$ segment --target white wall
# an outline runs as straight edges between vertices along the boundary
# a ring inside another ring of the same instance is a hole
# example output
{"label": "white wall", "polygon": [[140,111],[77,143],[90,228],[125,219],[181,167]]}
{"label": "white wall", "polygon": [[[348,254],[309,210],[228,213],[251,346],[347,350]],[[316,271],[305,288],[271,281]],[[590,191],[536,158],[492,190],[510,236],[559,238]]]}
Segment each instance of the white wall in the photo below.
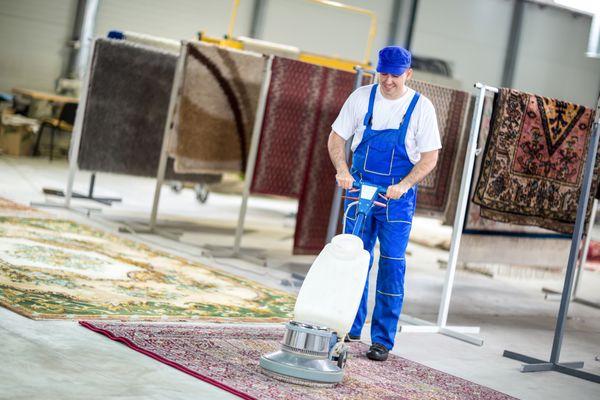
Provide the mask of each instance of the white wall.
{"label": "white wall", "polygon": [[600,60],[585,57],[590,26],[591,18],[586,16],[580,16],[574,17],[572,13],[552,8],[541,9],[535,4],[526,4],[525,9],[521,45],[518,53],[514,84],[515,88],[549,97],[557,98],[574,102],[591,107],[596,105],[597,98],[600,87]]}
{"label": "white wall", "polygon": [[[364,60],[370,23],[370,18],[366,15],[321,5],[316,3],[304,0],[267,0],[264,23],[261,38],[267,40],[295,46],[304,51],[360,61]],[[371,53],[371,60],[376,62],[378,49],[385,46],[389,27],[389,20],[392,9],[392,0],[342,0],[343,3],[367,9],[375,12],[378,18],[377,35]]]}
{"label": "white wall", "polygon": [[512,1],[502,0],[420,0],[418,10],[412,44],[412,50],[415,55],[442,59],[450,63],[455,78],[460,82],[463,89],[470,90],[477,80],[492,85],[500,85],[512,14]]}
{"label": "white wall", "polygon": [[25,87],[48,91],[53,91],[55,81],[61,74],[62,70],[68,59],[68,51],[66,44],[71,35],[76,9],[76,0],[0,0],[0,91],[8,92],[14,87]]}
{"label": "white wall", "polygon": [[[479,81],[500,86],[514,0],[420,0],[413,38],[413,51],[416,55],[439,58],[450,62],[456,78],[463,89],[471,90],[474,82]],[[594,105],[600,84],[600,61],[584,57],[590,19],[586,17],[573,18],[571,13],[550,7],[541,8],[528,3],[525,9],[521,44],[515,71],[515,88],[590,105]],[[0,0],[0,90],[7,91],[16,85],[42,90],[51,90],[67,59],[66,42],[70,36],[76,9],[76,0]],[[262,39],[298,46],[305,51],[359,60],[363,60],[370,20],[365,16],[320,6],[308,0],[266,0]],[[227,31],[233,0],[100,0],[96,29],[96,35],[104,36],[110,29],[131,30],[175,39],[194,38],[197,31],[202,30],[211,36],[220,37]],[[370,60],[376,63],[377,50],[386,44],[393,0],[341,0],[346,3],[376,11],[378,18],[377,34]],[[248,35],[254,0],[241,0],[234,35]]]}
{"label": "white wall", "polygon": [[[224,0],[101,0],[96,25],[96,35],[105,36],[109,30],[127,30],[175,39],[194,39],[198,31],[204,31],[207,35],[221,38],[227,32],[233,1]],[[250,21],[253,4],[253,0],[241,0],[234,31],[234,35],[247,35],[250,28]]]}

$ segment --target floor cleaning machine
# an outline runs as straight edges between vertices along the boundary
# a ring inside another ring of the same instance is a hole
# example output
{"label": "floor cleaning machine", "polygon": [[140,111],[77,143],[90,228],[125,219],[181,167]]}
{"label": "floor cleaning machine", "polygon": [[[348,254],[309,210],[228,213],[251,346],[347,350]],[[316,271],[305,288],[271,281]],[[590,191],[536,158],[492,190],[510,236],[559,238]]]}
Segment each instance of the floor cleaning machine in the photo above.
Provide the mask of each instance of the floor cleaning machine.
{"label": "floor cleaning machine", "polygon": [[331,242],[325,246],[312,265],[299,292],[294,311],[294,319],[288,322],[280,350],[264,355],[260,358],[260,365],[263,373],[276,379],[301,385],[331,387],[342,381],[349,347],[344,343],[344,338],[349,331],[353,322],[360,303],[369,269],[370,256],[359,236],[366,217],[374,206],[387,206],[378,200],[385,198],[386,188],[355,182],[353,192],[359,194],[347,207],[344,216],[344,223],[349,216],[349,211],[356,207],[354,215],[356,219],[352,234],[341,234],[334,237]]}

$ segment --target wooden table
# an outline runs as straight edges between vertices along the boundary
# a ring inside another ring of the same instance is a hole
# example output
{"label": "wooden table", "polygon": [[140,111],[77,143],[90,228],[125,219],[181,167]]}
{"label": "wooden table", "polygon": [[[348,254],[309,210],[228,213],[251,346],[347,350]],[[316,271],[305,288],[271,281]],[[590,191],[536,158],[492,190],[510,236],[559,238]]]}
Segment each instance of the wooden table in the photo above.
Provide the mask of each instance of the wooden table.
{"label": "wooden table", "polygon": [[51,93],[43,92],[30,89],[22,88],[13,88],[12,91],[13,94],[29,97],[35,100],[43,101],[47,101],[55,103],[78,103],[79,99],[75,97],[64,96]]}

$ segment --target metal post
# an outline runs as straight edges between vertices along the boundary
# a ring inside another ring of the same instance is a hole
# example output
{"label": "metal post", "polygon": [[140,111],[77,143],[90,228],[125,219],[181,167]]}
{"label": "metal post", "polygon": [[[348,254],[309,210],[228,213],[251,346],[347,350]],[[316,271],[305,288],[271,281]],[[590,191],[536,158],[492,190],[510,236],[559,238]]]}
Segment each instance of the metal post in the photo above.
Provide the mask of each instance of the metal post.
{"label": "metal post", "polygon": [[573,236],[562,294],[555,333],[550,360],[551,363],[555,364],[559,361],[564,331],[566,324],[566,318],[570,301],[576,262],[578,257],[579,249],[584,226],[587,207],[593,176],[593,172],[596,156],[598,144],[598,115],[596,119],[589,144],[584,176],[579,199],[579,203]]}
{"label": "metal post", "polygon": [[584,367],[584,362],[559,362],[561,349],[573,284],[575,266],[578,256],[585,220],[587,204],[589,198],[600,133],[598,128],[600,116],[600,95],[596,107],[596,115],[589,144],[583,180],[580,193],[577,214],[565,277],[552,347],[550,360],[548,362],[511,351],[505,350],[502,356],[526,363],[522,365],[521,372],[555,371],[593,382],[600,383],[600,375],[590,373],[579,369]]}
{"label": "metal post", "polygon": [[93,198],[93,195],[95,184],[96,173],[94,172],[91,174],[89,187],[88,192],[88,196],[90,199]]}
{"label": "metal post", "polygon": [[156,183],[149,225],[149,231],[154,232],[156,226],[156,222],[159,203],[161,190],[163,184],[168,158],[168,147],[171,129],[173,120],[176,101],[180,86],[187,53],[187,43],[182,41],[181,43],[180,54],[177,64],[173,81],[167,116],[166,120],[161,148],[159,164],[157,174]]}
{"label": "metal post", "polygon": [[[331,208],[326,239],[326,243],[329,243],[336,233],[338,225],[343,190],[336,185]],[[366,70],[359,66],[355,66],[356,74],[354,88],[355,90],[362,86],[363,77]],[[346,143],[345,151],[346,159],[347,163],[350,157],[352,140],[350,138]]]}
{"label": "metal post", "polygon": [[577,298],[577,294],[582,271],[585,267],[589,249],[594,223],[596,217],[598,206],[598,200],[594,198],[593,202],[588,229],[586,235],[586,237],[582,251],[582,255],[577,267],[572,295],[571,298],[573,300]]}
{"label": "metal post", "polygon": [[99,0],[85,0],[85,5],[83,19],[81,26],[80,34],[78,40],[79,44],[79,48],[76,59],[76,78],[81,79],[86,67],[86,63],[89,58],[93,43],[93,32],[95,30],[99,4]]}
{"label": "metal post", "polygon": [[477,82],[476,86],[479,90],[470,133],[461,183],[456,213],[453,228],[451,241],[449,258],[443,292],[439,308],[438,315],[437,325],[445,328],[447,321],[451,294],[459,251],[460,244],[470,189],[474,165],[475,155],[481,122],[486,89],[489,90],[490,88]]}
{"label": "metal post", "polygon": [[600,58],[600,14],[593,15],[590,30],[587,49],[586,56],[592,58]]}
{"label": "metal post", "polygon": [[387,45],[396,45],[397,38],[398,34],[398,27],[400,24],[402,4],[404,2],[401,0],[393,0],[392,5],[392,10],[390,14],[390,24],[387,37]]}
{"label": "metal post", "polygon": [[507,49],[506,50],[504,66],[502,78],[502,87],[511,87],[513,82],[519,47],[521,35],[525,5],[525,1],[521,0],[513,0],[514,2]]}
{"label": "metal post", "polygon": [[96,39],[94,39],[91,46],[92,50],[90,53],[87,67],[82,84],[79,100],[78,108],[72,133],[69,151],[69,171],[65,197],[64,208],[70,208],[71,199],[72,197],[74,180],[77,169],[77,163],[81,139],[83,121],[86,109],[87,95],[89,87],[89,83],[96,45]]}
{"label": "metal post", "polygon": [[[587,231],[585,235],[585,239],[583,247],[581,251],[581,256],[578,261],[575,274],[574,285],[571,297],[571,301],[576,302],[596,308],[600,308],[600,304],[580,298],[577,295],[579,284],[581,277],[581,273],[585,266],[589,249],[594,223],[596,217],[598,205],[598,200],[594,199]],[[545,294],[545,299],[552,300],[560,300],[561,296],[561,292],[550,288],[543,287],[542,290]]]}
{"label": "metal post", "polygon": [[250,193],[250,189],[253,178],[262,129],[263,121],[271,78],[271,72],[273,57],[272,55],[268,57],[265,67],[264,75],[260,90],[259,99],[257,107],[247,165],[245,175],[244,186],[242,198],[242,202],[238,218],[233,249],[233,256],[239,255],[247,207],[248,200]]}
{"label": "metal post", "polygon": [[418,10],[418,6],[419,0],[412,0],[410,15],[408,23],[408,30],[405,45],[404,47],[408,50],[411,50],[416,22],[416,18]]}
{"label": "metal post", "polygon": [[251,16],[249,36],[252,38],[261,38],[264,28],[264,23],[266,8],[266,0],[254,0],[254,3]]}

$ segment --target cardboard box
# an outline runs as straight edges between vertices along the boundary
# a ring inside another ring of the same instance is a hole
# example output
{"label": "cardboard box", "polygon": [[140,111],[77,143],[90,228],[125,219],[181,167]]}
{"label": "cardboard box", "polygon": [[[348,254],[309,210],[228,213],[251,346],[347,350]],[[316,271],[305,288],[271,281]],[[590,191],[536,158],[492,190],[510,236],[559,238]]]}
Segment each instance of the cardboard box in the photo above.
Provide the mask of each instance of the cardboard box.
{"label": "cardboard box", "polygon": [[36,135],[30,126],[0,126],[0,149],[3,154],[18,156],[31,156],[33,151],[33,147],[35,143],[35,139]]}

